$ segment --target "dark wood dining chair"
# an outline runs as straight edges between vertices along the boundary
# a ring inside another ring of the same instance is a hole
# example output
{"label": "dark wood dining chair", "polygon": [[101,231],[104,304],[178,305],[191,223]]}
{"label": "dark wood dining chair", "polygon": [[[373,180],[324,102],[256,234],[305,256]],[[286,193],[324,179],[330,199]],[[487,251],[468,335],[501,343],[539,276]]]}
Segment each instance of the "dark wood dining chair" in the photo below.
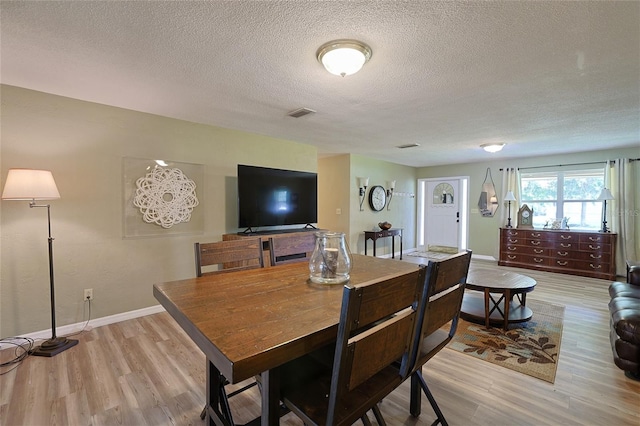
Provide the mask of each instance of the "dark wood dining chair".
{"label": "dark wood dining chair", "polygon": [[418,325],[413,343],[413,350],[414,358],[410,372],[411,384],[410,413],[415,417],[419,417],[421,410],[421,389],[427,397],[437,417],[433,425],[440,423],[444,426],[448,424],[442,412],[438,406],[422,374],[422,366],[450,342],[456,331],[471,258],[471,251],[466,251],[441,261],[428,261],[426,284],[421,303],[421,309],[418,314]]}
{"label": "dark wood dining chair", "polygon": [[272,266],[289,263],[308,261],[314,251],[316,238],[314,232],[308,232],[299,234],[274,237],[269,237],[270,262]]}
{"label": "dark wood dining chair", "polygon": [[[417,267],[415,272],[395,276],[379,281],[344,287],[341,312],[335,347],[331,346],[283,365],[277,370],[281,385],[280,396],[283,403],[307,425],[350,425],[359,419],[369,425],[367,411],[372,410],[379,424],[385,423],[376,404],[403,382],[411,366],[411,344],[415,331],[419,301],[425,278],[425,267]],[[324,358],[322,352],[334,354]]]}
{"label": "dark wood dining chair", "polygon": [[[242,270],[264,267],[262,243],[260,238],[242,238],[237,240],[221,241],[209,243],[194,243],[196,274],[197,277],[216,274],[227,273]],[[256,385],[256,380],[227,394],[225,387],[229,382],[221,373],[219,382],[218,397],[221,405],[215,409],[221,413],[230,425],[234,424],[229,402],[230,398]],[[219,269],[203,272],[204,267],[215,266]],[[202,420],[206,417],[206,405],[200,416]]]}
{"label": "dark wood dining chair", "polygon": [[[205,243],[196,242],[194,246],[195,252],[196,276],[200,277],[205,275],[223,272],[231,272],[240,270],[264,267],[262,240],[258,237],[247,237],[234,240]],[[202,268],[215,266],[219,269],[208,269],[206,271]]]}

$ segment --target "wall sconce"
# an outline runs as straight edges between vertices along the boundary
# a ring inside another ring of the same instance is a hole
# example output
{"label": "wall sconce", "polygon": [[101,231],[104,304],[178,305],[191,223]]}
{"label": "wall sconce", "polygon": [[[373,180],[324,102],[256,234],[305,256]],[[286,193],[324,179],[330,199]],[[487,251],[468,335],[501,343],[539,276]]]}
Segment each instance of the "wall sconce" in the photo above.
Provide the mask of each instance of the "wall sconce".
{"label": "wall sconce", "polygon": [[607,233],[611,231],[607,228],[606,212],[606,208],[607,210],[606,204],[608,200],[614,200],[614,198],[609,189],[605,188],[603,188],[598,198],[598,201],[602,201],[603,203],[603,222],[601,232]]}
{"label": "wall sconce", "polygon": [[395,187],[396,182],[395,180],[393,181],[387,181],[387,210],[390,210],[389,207],[393,194]]}
{"label": "wall sconce", "polygon": [[360,203],[360,211],[364,211],[363,210],[362,206],[365,198],[366,191],[367,185],[368,187],[369,178],[359,177],[358,180],[359,191]]}
{"label": "wall sconce", "polygon": [[511,206],[511,201],[516,201],[516,199],[512,191],[508,191],[506,195],[504,200],[509,202],[508,203],[508,222],[506,227],[508,228],[512,228],[511,221],[511,211],[510,204]]}

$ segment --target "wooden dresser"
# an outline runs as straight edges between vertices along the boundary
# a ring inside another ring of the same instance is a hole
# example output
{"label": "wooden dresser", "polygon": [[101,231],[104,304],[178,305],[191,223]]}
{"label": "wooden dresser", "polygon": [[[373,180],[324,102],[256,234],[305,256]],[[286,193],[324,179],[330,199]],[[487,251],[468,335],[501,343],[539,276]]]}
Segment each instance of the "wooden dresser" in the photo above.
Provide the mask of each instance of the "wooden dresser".
{"label": "wooden dresser", "polygon": [[546,230],[507,228],[500,228],[500,256],[498,264],[504,266],[510,266],[605,279],[615,280],[616,275],[615,258],[616,234],[610,233],[572,231],[560,230]]}

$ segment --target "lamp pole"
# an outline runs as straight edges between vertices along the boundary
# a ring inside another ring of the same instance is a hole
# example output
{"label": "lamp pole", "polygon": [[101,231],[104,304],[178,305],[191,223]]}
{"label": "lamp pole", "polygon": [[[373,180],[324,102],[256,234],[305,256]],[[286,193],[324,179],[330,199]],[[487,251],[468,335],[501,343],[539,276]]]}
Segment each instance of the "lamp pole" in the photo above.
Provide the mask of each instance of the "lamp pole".
{"label": "lamp pole", "polygon": [[48,231],[48,245],[49,267],[50,289],[51,314],[52,332],[52,337],[44,342],[32,351],[32,355],[50,357],[54,356],[78,344],[78,340],[68,339],[65,337],[58,338],[56,334],[55,296],[54,279],[53,252],[53,240],[51,232],[50,204],[42,205],[38,205],[34,200],[29,203],[30,208],[39,207],[47,207]]}

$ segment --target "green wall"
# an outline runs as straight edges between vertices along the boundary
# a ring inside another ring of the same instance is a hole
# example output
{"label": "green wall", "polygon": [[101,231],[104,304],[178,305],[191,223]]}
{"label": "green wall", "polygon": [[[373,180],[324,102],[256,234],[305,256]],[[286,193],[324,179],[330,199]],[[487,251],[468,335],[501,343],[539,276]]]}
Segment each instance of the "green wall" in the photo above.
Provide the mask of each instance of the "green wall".
{"label": "green wall", "polygon": [[[61,199],[51,201],[52,228],[55,265],[57,326],[76,323],[86,320],[82,289],[93,288],[92,317],[97,318],[157,305],[152,293],[152,284],[195,276],[193,242],[219,240],[224,233],[237,231],[236,180],[236,165],[240,163],[317,172],[317,149],[310,145],[173,119],[6,86],[0,86],[2,107],[1,179],[5,179],[9,168],[51,169],[61,195]],[[200,208],[204,209],[204,231],[197,235],[124,239],[122,222],[123,200],[123,157],[159,159],[204,165],[204,186],[199,194]],[[1,201],[0,336],[11,336],[50,328],[46,214],[45,209],[30,209],[27,202]]]}

